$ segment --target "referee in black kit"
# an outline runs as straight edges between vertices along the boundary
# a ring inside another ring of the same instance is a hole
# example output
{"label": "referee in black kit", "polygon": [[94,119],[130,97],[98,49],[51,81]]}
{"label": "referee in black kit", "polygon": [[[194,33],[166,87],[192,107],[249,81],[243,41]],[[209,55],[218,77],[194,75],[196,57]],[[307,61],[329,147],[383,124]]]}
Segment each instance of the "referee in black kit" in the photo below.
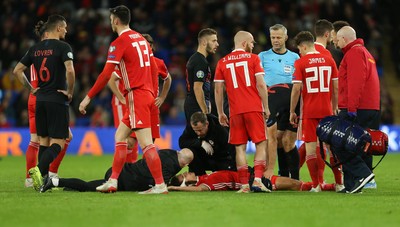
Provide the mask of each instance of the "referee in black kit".
{"label": "referee in black kit", "polygon": [[201,30],[198,34],[198,46],[197,50],[189,59],[186,66],[186,82],[187,96],[185,100],[184,106],[184,110],[187,124],[190,125],[190,118],[193,113],[200,111],[207,114],[211,112],[211,104],[210,100],[211,92],[211,72],[209,64],[206,58],[210,55],[216,53],[217,48],[219,45],[217,39],[217,32],[210,28],[206,28]]}
{"label": "referee in black kit", "polygon": [[[39,136],[40,144],[39,153],[42,154],[37,166],[28,171],[33,180],[34,187],[37,191],[43,183],[42,176],[48,173],[49,165],[57,156],[59,152],[63,149],[66,139],[69,135],[69,116],[68,107],[73,95],[75,79],[75,73],[73,65],[73,55],[71,46],[60,39],[65,39],[67,25],[66,20],[62,15],[50,15],[46,23],[47,38],[32,46],[14,69],[14,74],[19,78],[25,76],[23,71],[33,64],[38,78],[38,85],[39,89],[35,90],[37,99],[36,106],[36,117],[37,135]],[[24,86],[29,88],[33,91],[29,83],[25,78]]]}

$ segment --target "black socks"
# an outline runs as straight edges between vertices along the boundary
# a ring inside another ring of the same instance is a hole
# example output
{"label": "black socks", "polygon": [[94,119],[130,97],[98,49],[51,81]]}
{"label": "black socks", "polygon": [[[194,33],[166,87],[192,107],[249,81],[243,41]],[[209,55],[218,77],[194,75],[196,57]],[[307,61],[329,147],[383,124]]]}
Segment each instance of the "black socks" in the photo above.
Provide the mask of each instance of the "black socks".
{"label": "black socks", "polygon": [[[61,146],[58,144],[54,143],[43,152],[40,159],[39,158],[38,166],[42,175],[43,176],[44,176],[48,173],[49,167],[49,166],[51,163],[57,156],[60,152],[61,150]],[[40,149],[42,149],[42,146],[40,146]]]}

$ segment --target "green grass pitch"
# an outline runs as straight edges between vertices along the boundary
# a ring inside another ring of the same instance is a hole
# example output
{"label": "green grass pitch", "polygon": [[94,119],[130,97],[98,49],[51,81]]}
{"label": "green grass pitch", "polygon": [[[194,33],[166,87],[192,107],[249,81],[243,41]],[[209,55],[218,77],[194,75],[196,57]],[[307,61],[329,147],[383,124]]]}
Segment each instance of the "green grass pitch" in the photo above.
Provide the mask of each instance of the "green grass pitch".
{"label": "green grass pitch", "polygon": [[[118,192],[114,194],[87,193],[56,191],[41,194],[30,188],[23,188],[24,181],[25,157],[3,157],[0,161],[0,226],[160,226],[284,226],[400,226],[400,154],[388,154],[375,171],[378,189],[364,190],[362,194],[339,194],[332,192],[311,193],[307,192],[278,191],[267,194],[236,194],[232,192],[203,192],[199,193],[177,192],[171,192],[167,195],[139,195],[134,192]],[[100,157],[88,156],[67,156],[61,165],[59,173],[62,177],[75,177],[87,180],[99,179],[103,177],[106,170],[112,163],[112,156],[108,155]],[[309,181],[308,171],[304,165],[301,171],[301,176],[303,180]],[[325,179],[329,182],[333,181],[332,173],[327,167],[325,171]],[[249,155],[248,160],[253,158]]]}

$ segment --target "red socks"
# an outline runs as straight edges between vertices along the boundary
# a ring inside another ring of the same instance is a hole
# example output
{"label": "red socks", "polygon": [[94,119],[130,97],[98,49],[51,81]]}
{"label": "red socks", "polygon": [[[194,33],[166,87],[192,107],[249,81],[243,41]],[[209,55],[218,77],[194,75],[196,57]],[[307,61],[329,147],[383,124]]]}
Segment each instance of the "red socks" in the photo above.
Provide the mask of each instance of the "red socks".
{"label": "red socks", "polygon": [[65,155],[69,145],[70,141],[71,140],[66,140],[64,147],[50,165],[49,170],[49,171],[54,173],[58,173],[58,169]]}
{"label": "red socks", "polygon": [[[336,184],[343,184],[343,179],[341,171],[338,169],[342,167],[341,166],[337,166],[339,167],[332,168],[332,169],[334,176]],[[330,157],[330,162],[331,166],[335,165],[336,163],[334,158],[332,157]]]}
{"label": "red socks", "polygon": [[309,172],[313,183],[313,186],[314,188],[318,186],[319,182],[318,181],[318,167],[316,154],[312,154],[314,155],[310,155],[306,156],[306,161]]}
{"label": "red socks", "polygon": [[150,144],[143,149],[143,155],[145,160],[146,158],[146,162],[151,173],[154,179],[156,184],[160,184],[164,183],[164,179],[162,173],[162,168],[160,159],[157,151],[154,144]]}
{"label": "red socks", "polygon": [[239,183],[243,184],[242,185],[246,184],[250,184],[249,183],[248,165],[246,164],[247,165],[237,166],[237,170],[239,179]]}
{"label": "red socks", "polygon": [[265,170],[266,165],[266,161],[264,160],[254,160],[254,177],[257,178],[262,178],[263,174]]}
{"label": "red socks", "polygon": [[29,173],[28,175],[28,170],[31,168],[35,167],[37,164],[37,159],[39,147],[40,146],[39,143],[33,142],[31,141],[28,146],[26,153],[26,178],[30,178]]}
{"label": "red socks", "polygon": [[117,142],[115,145],[115,150],[113,162],[112,167],[112,173],[110,177],[110,178],[114,179],[118,179],[124,165],[127,153],[127,142]]}
{"label": "red socks", "polygon": [[[320,185],[324,184],[324,174],[325,164],[324,160],[323,160],[321,155],[320,148],[318,145],[316,148],[317,161],[318,171],[318,181]],[[326,152],[324,148],[324,155],[326,158]]]}
{"label": "red socks", "polygon": [[306,153],[305,144],[306,143],[303,143],[298,150],[299,154],[299,168],[301,168],[305,162]]}
{"label": "red socks", "polygon": [[310,191],[313,186],[313,183],[311,182],[301,182],[301,184],[299,190],[300,191]]}

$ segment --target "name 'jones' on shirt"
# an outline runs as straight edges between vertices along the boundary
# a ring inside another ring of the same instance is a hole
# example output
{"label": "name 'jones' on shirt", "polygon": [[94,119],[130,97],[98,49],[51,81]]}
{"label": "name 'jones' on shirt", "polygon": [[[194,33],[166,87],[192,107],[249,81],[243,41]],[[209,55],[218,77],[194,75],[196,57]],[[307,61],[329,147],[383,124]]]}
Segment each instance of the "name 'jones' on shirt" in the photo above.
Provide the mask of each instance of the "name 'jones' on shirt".
{"label": "name 'jones' on shirt", "polygon": [[309,60],[309,64],[321,63],[325,63],[325,58],[310,58]]}
{"label": "name 'jones' on shirt", "polygon": [[43,56],[49,56],[53,54],[53,50],[49,49],[51,50],[38,50],[34,52],[34,56],[36,57]]}

